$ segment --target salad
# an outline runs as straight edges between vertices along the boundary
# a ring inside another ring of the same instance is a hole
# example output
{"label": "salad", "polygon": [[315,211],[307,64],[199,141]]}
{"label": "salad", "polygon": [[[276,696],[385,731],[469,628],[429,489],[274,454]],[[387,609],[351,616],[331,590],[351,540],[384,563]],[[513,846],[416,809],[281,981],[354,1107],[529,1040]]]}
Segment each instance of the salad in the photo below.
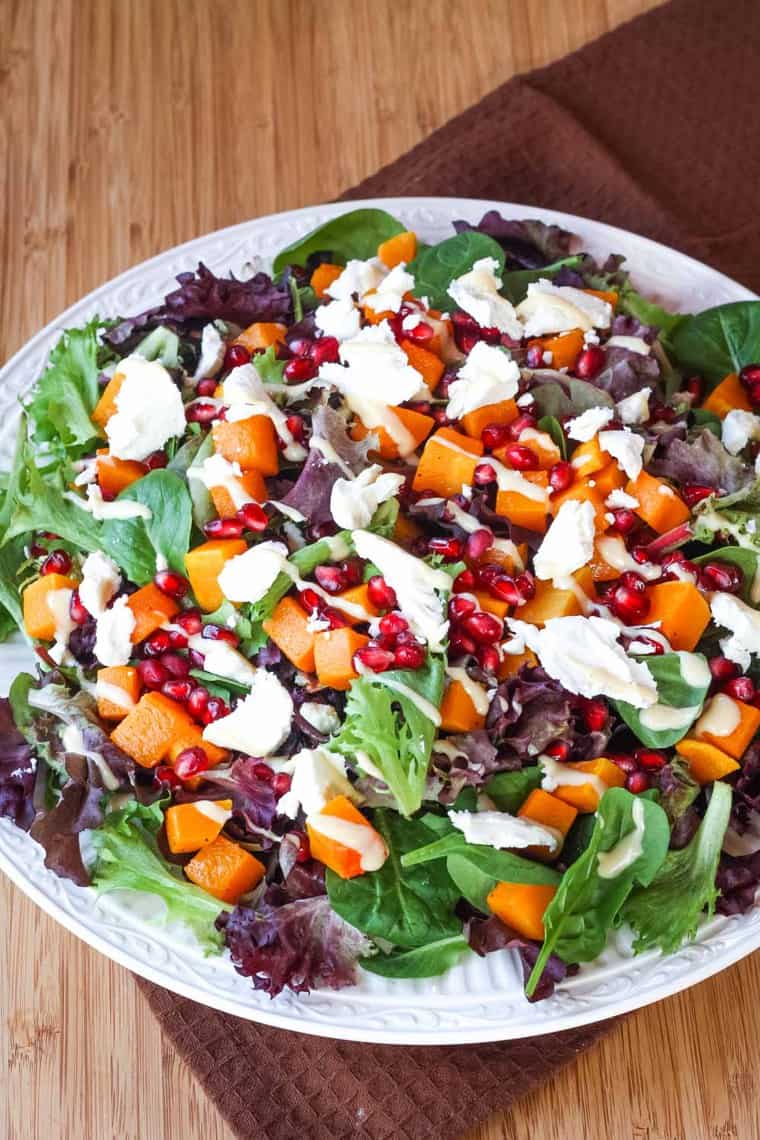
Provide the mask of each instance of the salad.
{"label": "salad", "polygon": [[531,1001],[601,954],[615,928],[629,927],[633,951],[675,951],[709,914],[749,910],[760,878],[760,480],[760,302],[737,302],[691,316],[669,312],[638,292],[619,256],[600,264],[558,226],[502,218],[495,210],[431,246],[380,209],[359,209],[336,217],[276,255],[271,271],[219,278],[202,264],[150,311],[65,331],[27,399],[0,507],[0,632],[19,629],[36,652],[36,673],[18,675],[0,707],[0,811],[44,847],[46,867],[82,886],[157,895],[166,921],[185,924],[207,953],[229,952],[236,969],[269,994],[354,984],[361,969],[390,978],[433,978],[467,956],[511,947],[520,956]]}

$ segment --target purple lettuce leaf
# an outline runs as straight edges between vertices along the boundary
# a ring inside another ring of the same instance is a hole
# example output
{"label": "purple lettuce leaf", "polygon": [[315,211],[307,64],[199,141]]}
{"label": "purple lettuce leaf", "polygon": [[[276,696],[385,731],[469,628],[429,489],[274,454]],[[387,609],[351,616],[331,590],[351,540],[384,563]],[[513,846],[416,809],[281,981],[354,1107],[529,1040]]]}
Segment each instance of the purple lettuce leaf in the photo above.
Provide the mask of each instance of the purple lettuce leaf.
{"label": "purple lettuce leaf", "polygon": [[444,791],[439,796],[440,802],[447,803],[454,802],[464,786],[480,788],[493,773],[500,770],[497,749],[484,729],[479,729],[469,733],[449,735],[446,741],[460,750],[460,755],[451,757],[441,752],[436,752],[434,744],[431,762],[431,771],[443,780],[445,785]]}
{"label": "purple lettuce leaf", "polygon": [[651,346],[656,341],[659,331],[655,326],[643,324],[635,317],[623,314],[618,314],[613,319],[610,331],[611,335],[638,336]]}
{"label": "purple lettuce leaf", "polygon": [[[496,915],[485,918],[473,918],[467,928],[467,938],[472,949],[481,957],[496,950],[511,949],[518,952],[523,972],[523,979],[526,984],[541,950],[541,943],[526,939],[504,923]],[[550,954],[536,989],[529,1000],[534,1002],[546,999],[554,994],[555,986],[578,971],[578,966],[568,966],[555,954]]]}
{"label": "purple lettuce leaf", "polygon": [[[332,522],[330,507],[330,496],[335,482],[345,474],[339,465],[331,462],[316,448],[312,448],[295,484],[283,500],[285,504],[301,512],[313,527]],[[312,436],[325,440],[335,451],[344,463],[356,474],[366,467],[370,444],[367,440],[359,442],[353,441],[348,434],[345,417],[329,406],[322,406],[315,411],[312,420]]]}
{"label": "purple lettuce leaf", "polygon": [[497,241],[505,251],[508,268],[536,269],[550,264],[564,257],[569,251],[573,235],[557,226],[533,219],[517,220],[504,218],[494,209],[484,214],[479,223],[475,225],[462,220],[453,223],[457,233],[473,230],[483,233]]}
{"label": "purple lettuce leaf", "polygon": [[35,769],[32,749],[14,723],[10,702],[3,697],[0,701],[0,816],[8,817],[20,828],[28,831],[34,818],[33,795],[35,780]]}
{"label": "purple lettuce leaf", "polygon": [[649,470],[654,474],[668,478],[682,485],[692,483],[714,487],[725,493],[732,493],[739,490],[751,482],[753,477],[751,470],[740,458],[731,456],[716,435],[708,429],[703,429],[689,442],[676,439],[670,443],[664,455],[656,457],[649,465]]}
{"label": "purple lettuce leaf", "polygon": [[214,770],[207,775],[206,783],[217,786],[226,798],[231,798],[233,802],[233,816],[250,831],[255,833],[261,830],[270,831],[277,812],[277,801],[271,784],[261,779],[255,774],[256,760],[248,756],[235,761],[230,768],[222,771]]}
{"label": "purple lettuce leaf", "polygon": [[106,794],[100,770],[92,759],[68,754],[65,767],[70,779],[62,787],[60,799],[52,809],[38,812],[30,831],[31,836],[45,849],[45,866],[60,877],[69,879],[81,886],[89,885],[90,877],[82,858],[79,840],[81,832],[99,827],[104,820],[103,799]]}
{"label": "purple lettuce leaf", "polygon": [[758,886],[760,886],[760,851],[750,855],[741,857],[733,857],[725,853],[721,854],[716,880],[716,885],[721,892],[716,904],[716,911],[720,914],[727,915],[742,914],[752,908]]}
{"label": "purple lettuce leaf", "polygon": [[660,377],[660,368],[656,358],[651,355],[643,355],[622,347],[613,346],[605,350],[606,361],[604,366],[593,380],[594,386],[608,392],[615,402],[621,400],[646,387],[657,389]]}
{"label": "purple lettuce leaf", "polygon": [[296,993],[308,992],[317,987],[342,988],[356,983],[356,960],[371,951],[371,943],[333,911],[326,894],[310,898],[302,898],[278,907],[262,901],[257,909],[241,906],[219,916],[217,927],[222,930],[236,970],[242,975],[251,978],[254,988],[264,990],[273,998],[286,987]]}

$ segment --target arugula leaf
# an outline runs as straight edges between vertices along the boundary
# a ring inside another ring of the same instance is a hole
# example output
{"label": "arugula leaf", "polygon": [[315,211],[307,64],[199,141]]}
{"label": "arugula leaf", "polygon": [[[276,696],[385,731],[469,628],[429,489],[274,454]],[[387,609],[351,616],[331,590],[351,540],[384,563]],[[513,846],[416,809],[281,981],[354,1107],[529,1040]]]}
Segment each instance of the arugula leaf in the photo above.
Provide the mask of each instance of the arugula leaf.
{"label": "arugula leaf", "polygon": [[503,274],[503,284],[501,292],[515,305],[522,301],[527,295],[529,284],[545,278],[551,279],[563,268],[575,268],[583,263],[584,255],[578,254],[569,256],[546,266],[535,269],[514,270]]}
{"label": "arugula leaf", "polygon": [[741,301],[722,305],[688,317],[676,327],[670,338],[673,351],[679,363],[686,369],[692,369],[716,384],[730,372],[738,372],[747,364],[760,360],[760,301]]}
{"label": "arugula leaf", "polygon": [[622,912],[622,918],[632,926],[637,935],[633,948],[637,953],[656,946],[666,953],[674,952],[683,941],[694,937],[702,914],[706,909],[708,917],[713,914],[718,891],[714,883],[723,841],[730,815],[732,802],[731,786],[722,782],[712,784],[712,792],[708,808],[697,832],[688,845],[682,849],[669,851],[662,865],[649,885],[632,892]]}
{"label": "arugula leaf", "polygon": [[273,261],[273,272],[276,276],[288,265],[305,266],[310,256],[315,253],[329,253],[335,262],[344,264],[351,259],[365,260],[377,255],[378,246],[386,240],[404,231],[403,225],[385,211],[377,208],[362,208],[343,214],[331,219],[279,252]]}
{"label": "arugula leaf", "polygon": [[152,511],[151,519],[136,518],[107,520],[103,527],[104,545],[108,552],[131,580],[140,585],[151,581],[157,570],[156,555],[162,556],[172,568],[185,574],[184,557],[189,548],[192,513],[192,504],[187,485],[180,476],[166,469],[159,469],[149,473],[126,488],[118,497],[119,501],[127,500],[142,503]]}
{"label": "arugula leaf", "polygon": [[540,786],[543,774],[539,764],[515,771],[499,773],[493,776],[483,787],[483,791],[494,803],[499,810],[515,814],[531,792]]}
{"label": "arugula leaf", "polygon": [[137,346],[133,351],[148,361],[157,361],[167,368],[180,366],[179,349],[179,339],[177,334],[164,326],[158,326],[149,333]]}
{"label": "arugula leaf", "polygon": [[[589,961],[597,957],[604,947],[608,933],[635,883],[647,886],[652,882],[666,855],[670,834],[667,816],[653,801],[637,798],[623,788],[610,788],[600,801],[590,842],[584,853],[565,873],[554,896],[544,914],[545,940],[526,987],[526,997],[533,994],[551,954],[555,953],[566,963]],[[614,877],[606,878],[599,874],[598,855],[609,851],[634,830],[634,805],[643,812],[644,826],[640,854]]]}
{"label": "arugula leaf", "polygon": [[366,674],[355,679],[348,690],[344,721],[339,733],[331,741],[331,749],[356,760],[359,751],[365,753],[390,789],[402,814],[408,816],[419,808],[422,800],[436,726],[420,709],[413,699],[396,690],[393,685],[402,685],[420,695],[438,709],[442,698],[445,671],[442,658],[429,655],[425,668],[418,670],[392,670],[379,674]]}
{"label": "arugula leaf", "polygon": [[496,241],[485,234],[474,230],[467,230],[420,251],[409,267],[409,272],[413,274],[415,281],[413,292],[416,297],[427,297],[431,308],[446,309],[451,308],[452,300],[448,293],[448,288],[455,279],[468,272],[479,259],[492,258],[498,263],[497,275],[502,273],[505,260],[504,251]]}
{"label": "arugula leaf", "polygon": [[567,460],[567,440],[564,431],[560,422],[555,416],[545,415],[538,422],[538,428],[548,434],[559,449],[563,460]]}
{"label": "arugula leaf", "polygon": [[367,971],[384,977],[395,978],[427,978],[441,975],[454,965],[470,948],[466,939],[461,934],[448,937],[411,950],[399,951],[386,955],[360,959],[359,964]]}
{"label": "arugula leaf", "polygon": [[[682,716],[673,715],[670,723],[664,723],[664,727],[657,727],[658,719],[663,722],[664,716],[655,717],[651,709],[641,709],[622,701],[616,701],[615,705],[620,716],[643,744],[651,748],[668,748],[683,737],[700,714],[712,679],[705,658],[702,654],[685,653],[684,651],[659,655],[648,655],[643,660],[657,685],[658,701],[656,708],[663,706],[680,712]],[[695,682],[699,673],[699,683]]]}
{"label": "arugula leaf", "polygon": [[387,845],[390,856],[379,870],[344,880],[328,869],[326,876],[327,893],[333,910],[354,927],[373,938],[385,940],[395,946],[412,949],[461,934],[461,922],[453,912],[460,893],[450,880],[443,864],[407,869],[401,866],[401,855],[424,842],[429,833],[422,822],[401,819],[393,810],[377,809],[373,815],[373,823]]}
{"label": "arugula leaf", "polygon": [[101,827],[90,833],[97,858],[93,870],[93,885],[99,894],[117,890],[133,890],[158,896],[166,904],[165,921],[184,923],[190,928],[206,952],[218,952],[222,946],[222,936],[215,930],[214,923],[221,910],[233,908],[211,896],[185,879],[180,868],[165,862],[155,841],[163,822],[161,801],[145,806],[132,799],[121,809],[107,814]]}

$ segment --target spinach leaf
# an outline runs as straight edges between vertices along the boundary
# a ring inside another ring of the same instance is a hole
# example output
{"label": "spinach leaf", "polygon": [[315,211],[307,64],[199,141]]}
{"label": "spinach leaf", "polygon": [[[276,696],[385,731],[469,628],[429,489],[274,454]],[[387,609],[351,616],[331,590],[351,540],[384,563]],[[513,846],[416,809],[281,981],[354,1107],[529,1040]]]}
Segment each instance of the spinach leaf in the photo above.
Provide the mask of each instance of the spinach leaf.
{"label": "spinach leaf", "polygon": [[466,939],[460,934],[436,941],[414,949],[394,952],[388,955],[360,959],[360,965],[367,971],[384,977],[397,978],[426,978],[442,975],[471,949]]}
{"label": "spinach leaf", "polygon": [[642,743],[651,748],[668,748],[683,737],[699,715],[711,682],[711,677],[705,656],[681,651],[657,656],[648,655],[643,660],[657,684],[658,700],[657,708],[664,706],[675,711],[669,718],[664,714],[654,714],[652,709],[640,709],[622,701],[615,702],[618,713]]}
{"label": "spinach leaf", "polygon": [[758,559],[760,555],[760,541],[757,549],[750,549],[738,546],[726,546],[714,549],[691,559],[695,564],[699,565],[716,560],[730,563],[740,568],[744,576],[741,593],[745,601],[751,601],[751,593],[754,579],[758,569]]}
{"label": "spinach leaf", "polygon": [[179,366],[179,339],[176,333],[163,326],[158,326],[149,333],[137,346],[134,351],[138,355],[149,361],[157,361],[167,368]]}
{"label": "spinach leaf", "polygon": [[684,368],[693,370],[716,383],[732,372],[738,372],[747,364],[760,361],[760,301],[741,301],[722,305],[691,316],[678,325],[670,338],[673,351],[678,361]]}
{"label": "spinach leaf", "polygon": [[279,252],[273,261],[273,271],[276,276],[288,265],[305,266],[310,256],[315,253],[328,253],[335,262],[344,264],[351,259],[365,260],[377,255],[378,246],[383,242],[404,231],[404,226],[384,210],[375,208],[362,208],[334,217]]}
{"label": "spinach leaf", "polygon": [[498,262],[497,275],[503,271],[505,257],[501,246],[492,238],[478,231],[468,230],[421,250],[408,268],[415,278],[414,295],[418,297],[427,297],[432,308],[447,309],[452,306],[452,299],[447,292],[452,281],[468,272],[479,259],[492,258]]}
{"label": "spinach leaf", "polygon": [[514,771],[495,774],[485,785],[483,791],[494,803],[499,810],[515,814],[531,792],[540,786],[543,774],[539,764]]}
{"label": "spinach leaf", "polygon": [[[591,839],[584,853],[565,873],[554,896],[544,914],[545,940],[526,987],[526,997],[533,994],[550,955],[555,953],[568,964],[595,959],[604,947],[608,933],[635,883],[649,885],[662,864],[668,848],[670,831],[666,815],[655,802],[635,797],[622,788],[610,788],[603,796],[598,807]],[[598,855],[609,851],[635,829],[634,808],[644,814],[640,854],[626,867],[610,879],[599,874]]]}
{"label": "spinach leaf", "polygon": [[649,885],[633,891],[627,901],[621,917],[632,926],[637,935],[633,949],[638,952],[657,946],[665,953],[674,952],[683,941],[694,937],[703,912],[712,915],[718,893],[715,880],[721,849],[731,810],[732,799],[731,786],[722,782],[712,784],[711,798],[705,815],[696,834],[685,848],[668,852],[662,865]]}
{"label": "spinach leaf", "polygon": [[402,814],[408,816],[419,808],[422,800],[436,726],[418,706],[416,702],[393,686],[401,686],[414,692],[438,709],[443,695],[444,663],[440,657],[429,655],[425,668],[418,670],[391,670],[385,673],[363,675],[353,681],[347,694],[344,721],[339,733],[330,741],[332,749],[355,760],[360,752],[365,753],[388,786]]}
{"label": "spinach leaf", "polygon": [[559,449],[563,460],[567,460],[567,442],[564,431],[560,422],[555,416],[545,415],[538,422],[538,428],[548,434]]}
{"label": "spinach leaf", "polygon": [[384,940],[395,946],[412,949],[461,934],[461,923],[453,911],[459,896],[442,863],[407,869],[400,864],[403,854],[425,842],[429,833],[423,823],[403,819],[391,810],[379,809],[374,812],[373,823],[388,847],[389,857],[379,870],[345,880],[328,870],[326,876],[327,891],[331,906],[343,919],[370,937]]}
{"label": "spinach leaf", "polygon": [[202,682],[205,687],[215,695],[222,696],[226,701],[233,695],[248,695],[251,686],[199,668],[190,670],[190,676]]}
{"label": "spinach leaf", "polygon": [[551,279],[563,268],[574,268],[582,264],[584,256],[580,254],[566,257],[551,264],[537,269],[526,269],[507,272],[503,274],[503,281],[502,292],[515,306],[527,296],[529,284],[545,278]]}
{"label": "spinach leaf", "polygon": [[128,487],[119,495],[119,501],[128,500],[142,503],[152,511],[151,518],[111,519],[105,523],[103,529],[104,547],[130,579],[140,585],[152,580],[157,568],[156,555],[163,557],[172,569],[184,574],[184,557],[189,548],[192,513],[192,504],[187,485],[178,475],[164,468],[151,472]]}
{"label": "spinach leaf", "polygon": [[591,840],[595,823],[595,814],[585,813],[577,816],[566,836],[562,849],[562,862],[567,866],[573,865],[587,848]]}

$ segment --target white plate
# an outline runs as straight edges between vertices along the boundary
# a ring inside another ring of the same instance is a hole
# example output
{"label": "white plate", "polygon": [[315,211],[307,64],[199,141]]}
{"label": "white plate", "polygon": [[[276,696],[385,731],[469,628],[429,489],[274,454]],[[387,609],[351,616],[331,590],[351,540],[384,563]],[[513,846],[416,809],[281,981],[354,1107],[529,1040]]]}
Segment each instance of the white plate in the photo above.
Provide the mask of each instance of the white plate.
{"label": "white plate", "polygon": [[[441,979],[395,982],[364,973],[357,987],[336,992],[325,990],[299,997],[284,993],[272,1001],[237,974],[227,957],[204,958],[186,935],[144,922],[123,900],[97,899],[94,892],[58,878],[44,868],[41,848],[6,819],[0,820],[0,866],[41,908],[90,945],[144,977],[199,1002],[253,1020],[302,1032],[352,1040],[406,1044],[455,1044],[528,1037],[594,1022],[646,1005],[705,979],[760,947],[760,907],[741,917],[716,919],[702,926],[697,940],[668,958],[652,952],[632,958],[621,934],[612,939],[602,958],[562,985],[552,999],[531,1006],[523,997],[520,968],[510,951],[502,951],[481,959],[473,955]],[[0,467],[7,467],[18,414],[18,396],[33,385],[61,328],[84,322],[96,312],[102,316],[129,315],[158,303],[173,284],[174,274],[194,268],[200,258],[215,272],[239,271],[255,255],[269,259],[281,248],[327,219],[352,208],[351,203],[298,210],[241,224],[180,245],[124,273],[79,301],[32,339],[0,372]],[[478,220],[485,210],[496,207],[509,217],[535,217],[560,224],[578,234],[583,248],[603,257],[612,251],[626,255],[638,288],[674,308],[695,311],[720,303],[755,298],[751,292],[710,268],[648,239],[602,224],[553,211],[489,201],[403,197],[365,202],[386,208],[429,242],[450,235],[452,219]],[[31,663],[31,654],[21,645],[0,646],[0,686],[4,692],[17,672]]]}

